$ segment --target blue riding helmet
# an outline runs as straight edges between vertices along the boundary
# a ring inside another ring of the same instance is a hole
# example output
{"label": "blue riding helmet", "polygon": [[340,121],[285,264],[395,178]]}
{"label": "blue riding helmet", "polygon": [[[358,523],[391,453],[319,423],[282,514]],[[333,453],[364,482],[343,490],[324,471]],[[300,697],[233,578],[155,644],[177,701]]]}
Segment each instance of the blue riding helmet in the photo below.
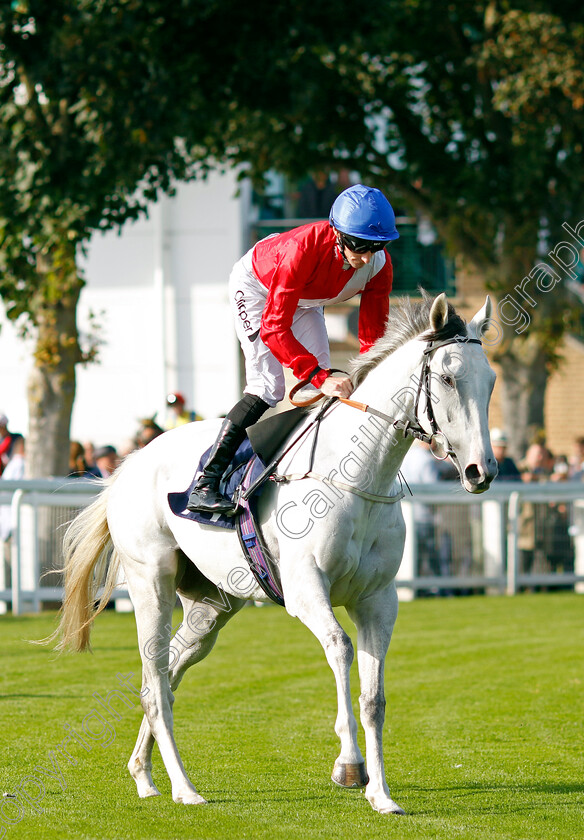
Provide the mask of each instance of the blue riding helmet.
{"label": "blue riding helmet", "polygon": [[346,189],[337,197],[332,206],[329,217],[329,221],[338,231],[360,239],[390,241],[399,238],[399,234],[396,228],[394,212],[392,206],[380,190],[358,184]]}

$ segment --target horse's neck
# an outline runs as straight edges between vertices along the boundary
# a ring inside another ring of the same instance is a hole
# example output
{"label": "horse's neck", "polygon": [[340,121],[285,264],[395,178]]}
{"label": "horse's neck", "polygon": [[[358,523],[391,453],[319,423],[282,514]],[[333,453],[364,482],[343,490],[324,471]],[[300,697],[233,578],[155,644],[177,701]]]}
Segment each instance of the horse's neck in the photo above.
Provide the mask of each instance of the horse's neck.
{"label": "horse's neck", "polygon": [[364,403],[388,415],[390,421],[339,403],[323,422],[322,439],[316,449],[314,469],[321,472],[329,468],[336,468],[349,474],[354,470],[357,474],[360,461],[371,492],[384,492],[391,485],[412,442],[412,437],[405,438],[403,431],[395,428],[392,421],[403,420],[412,415],[420,367],[422,347],[419,342],[412,341],[395,351],[370,372],[351,397],[354,401]]}

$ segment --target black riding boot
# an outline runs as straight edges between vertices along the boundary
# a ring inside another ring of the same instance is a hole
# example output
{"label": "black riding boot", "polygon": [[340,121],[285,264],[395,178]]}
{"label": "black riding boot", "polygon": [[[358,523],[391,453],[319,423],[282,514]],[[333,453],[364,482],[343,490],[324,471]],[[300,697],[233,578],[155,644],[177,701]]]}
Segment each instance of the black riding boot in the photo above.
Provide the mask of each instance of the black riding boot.
{"label": "black riding boot", "polygon": [[201,475],[191,493],[187,505],[187,510],[195,512],[223,513],[227,515],[235,513],[235,506],[232,501],[219,492],[220,481],[239,446],[245,438],[245,429],[233,424],[229,419],[225,419],[222,425],[217,439],[210,453]]}
{"label": "black riding boot", "polygon": [[233,408],[226,417],[222,425],[217,439],[211,451],[202,473],[191,493],[186,508],[193,512],[221,513],[225,515],[235,514],[236,508],[232,501],[228,499],[219,492],[220,481],[238,448],[245,438],[247,428],[258,420],[270,406],[260,398],[254,395],[246,394]]}

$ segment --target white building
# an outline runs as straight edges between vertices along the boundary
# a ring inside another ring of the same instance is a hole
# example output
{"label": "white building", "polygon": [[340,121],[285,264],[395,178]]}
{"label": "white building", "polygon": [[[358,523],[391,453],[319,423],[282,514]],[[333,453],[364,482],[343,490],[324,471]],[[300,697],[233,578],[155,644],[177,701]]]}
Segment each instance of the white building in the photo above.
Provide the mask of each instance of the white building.
{"label": "white building", "polygon": [[[83,267],[87,283],[77,309],[80,334],[88,332],[90,310],[97,316],[103,341],[99,363],[77,368],[77,393],[71,427],[71,439],[121,447],[136,433],[140,419],[157,414],[157,422],[164,426],[167,393],[176,389],[185,395],[189,408],[208,418],[227,412],[241,394],[240,353],[227,297],[227,282],[233,264],[249,246],[250,190],[246,184],[238,185],[233,174],[210,176],[209,181],[180,185],[176,195],[153,205],[148,218],[125,226],[121,235],[113,231],[93,237]],[[0,316],[0,410],[8,414],[10,430],[28,433],[28,415],[26,387],[33,346],[31,341],[23,342],[2,312]]]}

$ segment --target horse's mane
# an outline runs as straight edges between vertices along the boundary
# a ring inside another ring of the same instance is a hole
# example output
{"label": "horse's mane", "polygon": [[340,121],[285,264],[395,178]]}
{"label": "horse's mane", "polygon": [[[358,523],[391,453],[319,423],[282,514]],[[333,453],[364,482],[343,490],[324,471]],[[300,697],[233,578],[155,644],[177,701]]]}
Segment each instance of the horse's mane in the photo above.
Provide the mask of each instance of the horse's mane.
{"label": "horse's mane", "polygon": [[466,321],[457,313],[452,304],[448,303],[448,320],[442,329],[435,331],[429,330],[430,312],[434,298],[421,289],[422,301],[413,301],[408,297],[392,299],[385,332],[368,351],[352,360],[350,364],[350,371],[355,388],[361,383],[372,369],[405,343],[419,336],[426,340],[443,340],[458,335],[466,335]]}

